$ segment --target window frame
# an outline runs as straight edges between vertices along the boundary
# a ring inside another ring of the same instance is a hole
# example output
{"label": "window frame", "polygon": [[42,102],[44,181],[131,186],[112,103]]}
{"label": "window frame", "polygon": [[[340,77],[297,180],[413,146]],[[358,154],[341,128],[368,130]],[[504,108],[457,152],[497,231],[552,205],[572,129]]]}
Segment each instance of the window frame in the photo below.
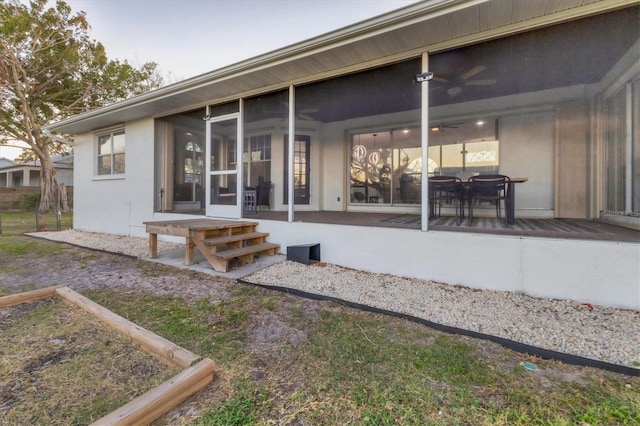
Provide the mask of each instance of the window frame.
{"label": "window frame", "polygon": [[[126,173],[126,133],[124,127],[99,132],[95,134],[95,145],[96,149],[95,154],[95,176],[100,178],[119,177],[123,177]],[[104,154],[100,154],[100,150],[102,139],[106,137],[109,138],[104,140],[109,142],[108,152]],[[116,152],[115,139],[118,136],[122,136],[123,146],[122,151]],[[102,172],[101,163],[102,159],[109,157],[109,167],[108,172]],[[116,171],[116,157],[121,155],[123,157],[122,166],[122,171]]]}

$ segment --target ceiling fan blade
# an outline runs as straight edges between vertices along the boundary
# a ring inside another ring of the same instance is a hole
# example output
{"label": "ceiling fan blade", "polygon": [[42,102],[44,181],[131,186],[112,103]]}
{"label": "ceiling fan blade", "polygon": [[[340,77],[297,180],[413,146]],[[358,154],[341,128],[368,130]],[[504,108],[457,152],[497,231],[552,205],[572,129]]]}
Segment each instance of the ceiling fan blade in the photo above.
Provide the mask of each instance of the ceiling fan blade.
{"label": "ceiling fan blade", "polygon": [[496,79],[484,79],[482,80],[469,80],[465,82],[465,85],[480,86],[489,85],[493,85],[496,83]]}
{"label": "ceiling fan blade", "polygon": [[436,81],[444,83],[449,83],[450,81],[450,80],[443,78],[434,76],[432,79],[434,81]]}
{"label": "ceiling fan blade", "polygon": [[311,116],[303,113],[299,113],[298,116],[299,119],[307,121],[314,121],[315,119]]}
{"label": "ceiling fan blade", "polygon": [[474,67],[465,73],[461,75],[461,79],[466,80],[471,77],[485,70],[487,66],[479,65]]}

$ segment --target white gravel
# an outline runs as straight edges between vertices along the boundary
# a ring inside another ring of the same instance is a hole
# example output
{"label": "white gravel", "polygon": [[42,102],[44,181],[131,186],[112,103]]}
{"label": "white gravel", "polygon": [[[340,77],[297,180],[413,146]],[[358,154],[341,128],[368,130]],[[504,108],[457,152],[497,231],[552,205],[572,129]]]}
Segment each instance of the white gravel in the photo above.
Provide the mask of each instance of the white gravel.
{"label": "white gravel", "polygon": [[[568,301],[535,298],[516,293],[474,289],[422,280],[405,278],[384,274],[374,274],[323,263],[308,265],[285,261],[264,269],[245,278],[249,282],[297,289],[312,293],[330,296],[383,309],[407,314],[441,324],[501,337],[538,347],[640,369],[640,311],[610,308]],[[70,230],[61,232],[37,233],[38,237],[145,258],[148,252],[148,239],[88,233]],[[176,249],[183,245],[159,242],[159,252]]]}

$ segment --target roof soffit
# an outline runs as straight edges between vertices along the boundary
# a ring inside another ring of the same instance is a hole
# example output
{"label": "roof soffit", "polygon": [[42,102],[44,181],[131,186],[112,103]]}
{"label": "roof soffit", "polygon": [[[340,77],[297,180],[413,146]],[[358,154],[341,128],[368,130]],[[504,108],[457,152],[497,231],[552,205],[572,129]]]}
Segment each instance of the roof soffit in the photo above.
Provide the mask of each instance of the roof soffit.
{"label": "roof soffit", "polygon": [[543,26],[637,3],[623,0],[582,1],[560,0],[550,4],[545,0],[477,0],[473,1],[447,0],[415,4],[364,22],[269,53],[129,99],[75,116],[47,126],[50,130],[71,134],[87,132],[93,129],[146,117],[162,115],[168,112],[253,93],[329,77],[415,56],[425,51],[435,52],[470,44],[535,27]]}

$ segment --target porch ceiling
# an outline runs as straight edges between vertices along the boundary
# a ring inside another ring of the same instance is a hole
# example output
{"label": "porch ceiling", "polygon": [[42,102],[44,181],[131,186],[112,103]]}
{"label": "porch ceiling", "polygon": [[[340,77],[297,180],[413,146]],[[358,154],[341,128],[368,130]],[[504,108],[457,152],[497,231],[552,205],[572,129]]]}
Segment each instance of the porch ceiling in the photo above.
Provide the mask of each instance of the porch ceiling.
{"label": "porch ceiling", "polygon": [[435,0],[415,4],[352,26],[287,47],[107,106],[78,115],[47,126],[48,130],[68,134],[78,134],[113,125],[147,117],[153,117],[230,98],[323,78],[350,70],[356,71],[387,61],[399,60],[418,55],[424,51],[436,52],[527,29],[549,25],[556,22],[574,19],[638,2],[618,0],[559,0],[552,2],[544,0]]}

